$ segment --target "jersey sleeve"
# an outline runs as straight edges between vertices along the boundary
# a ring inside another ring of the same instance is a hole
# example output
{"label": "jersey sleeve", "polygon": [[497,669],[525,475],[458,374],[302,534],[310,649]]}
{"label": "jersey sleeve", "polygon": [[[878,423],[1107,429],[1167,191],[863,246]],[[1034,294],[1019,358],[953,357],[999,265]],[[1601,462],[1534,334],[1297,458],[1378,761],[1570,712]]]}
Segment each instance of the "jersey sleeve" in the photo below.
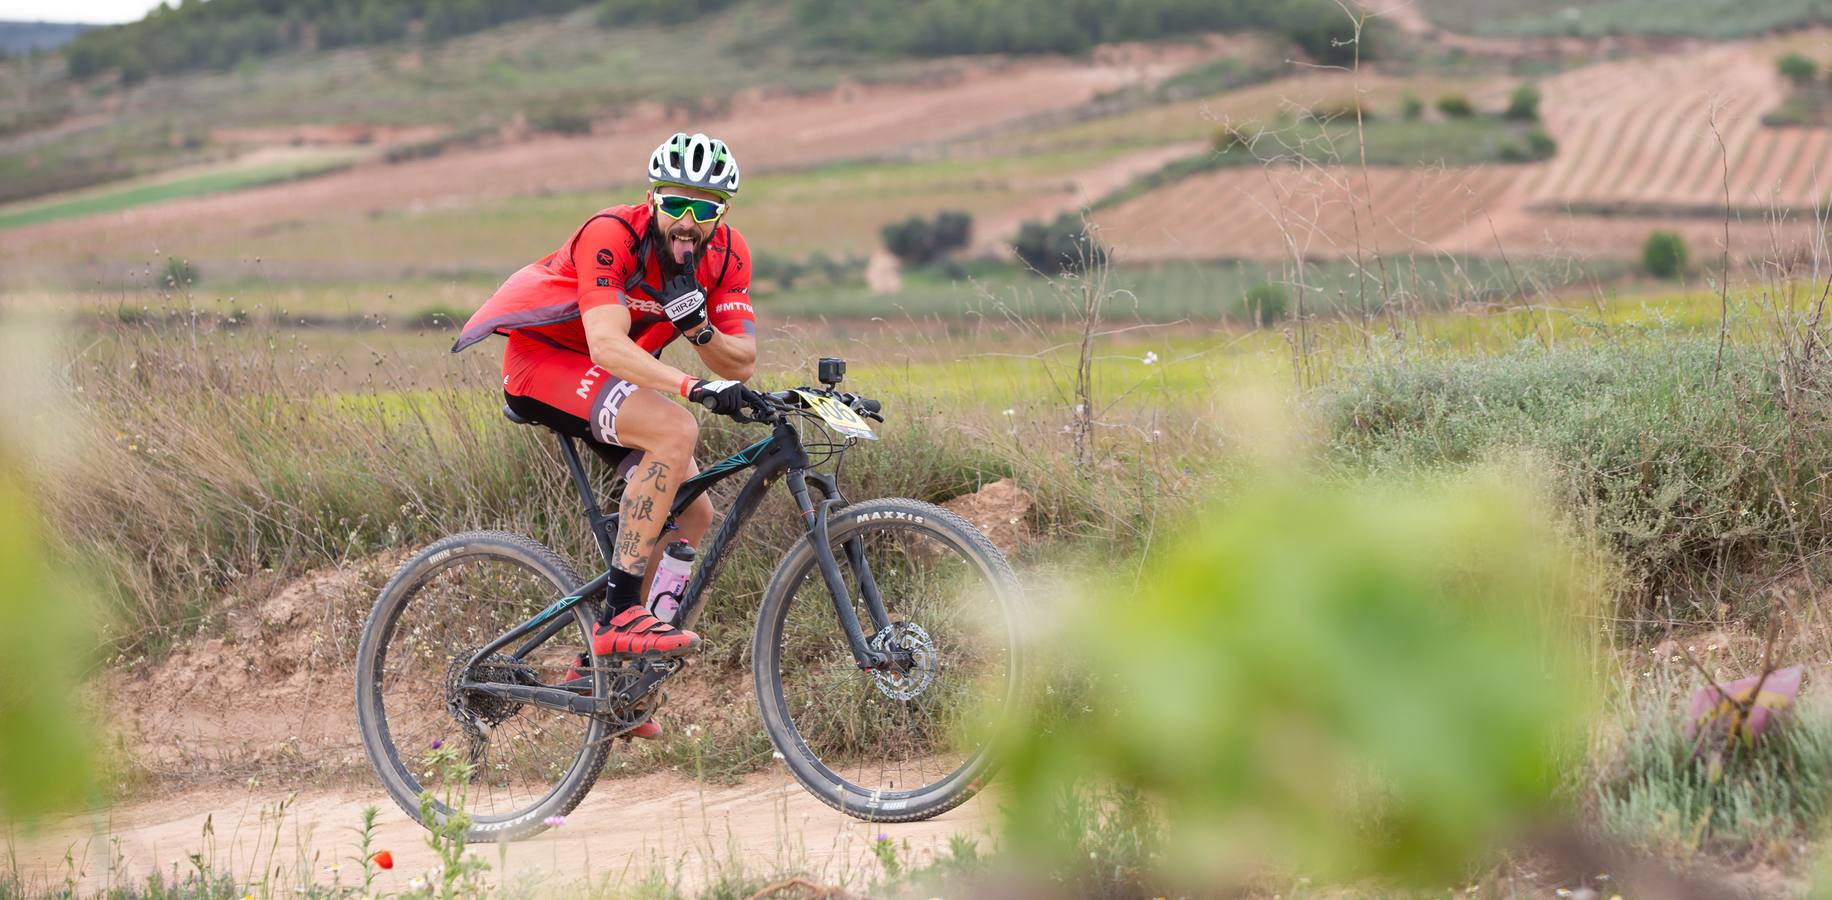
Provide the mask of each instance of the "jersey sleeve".
{"label": "jersey sleeve", "polygon": [[747,245],[741,235],[728,227],[726,249],[727,257],[723,266],[723,276],[716,283],[708,298],[708,317],[714,327],[726,334],[755,334],[755,314],[750,295],[751,267]]}
{"label": "jersey sleeve", "polygon": [[581,312],[602,305],[624,301],[624,286],[635,267],[635,241],[629,228],[619,221],[607,215],[588,222],[581,231],[573,249],[573,259],[578,279],[578,304]]}

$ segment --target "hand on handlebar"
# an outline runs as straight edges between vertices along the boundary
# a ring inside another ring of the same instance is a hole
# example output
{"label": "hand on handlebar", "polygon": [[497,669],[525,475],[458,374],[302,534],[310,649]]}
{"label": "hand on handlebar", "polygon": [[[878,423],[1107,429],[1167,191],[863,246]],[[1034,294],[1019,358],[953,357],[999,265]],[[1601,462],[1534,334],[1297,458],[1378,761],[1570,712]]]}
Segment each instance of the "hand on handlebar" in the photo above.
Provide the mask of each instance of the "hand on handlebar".
{"label": "hand on handlebar", "polygon": [[727,416],[735,416],[750,406],[747,396],[750,392],[741,381],[727,380],[712,381],[700,380],[688,391],[688,401],[699,403],[714,413]]}

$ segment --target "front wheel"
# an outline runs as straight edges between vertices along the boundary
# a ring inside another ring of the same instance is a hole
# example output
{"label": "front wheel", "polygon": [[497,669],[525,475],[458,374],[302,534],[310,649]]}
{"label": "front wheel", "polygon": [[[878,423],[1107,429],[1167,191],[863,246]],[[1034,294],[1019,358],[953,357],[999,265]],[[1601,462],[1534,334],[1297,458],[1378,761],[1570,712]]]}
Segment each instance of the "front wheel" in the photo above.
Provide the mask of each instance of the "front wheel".
{"label": "front wheel", "polygon": [[[753,676],[765,729],[793,775],[808,791],[839,811],[869,821],[901,822],[927,819],[958,806],[976,793],[994,768],[999,734],[1018,702],[1021,676],[1019,645],[1021,589],[1007,561],[975,527],[942,507],[909,499],[879,499],[835,510],[828,534],[858,620],[873,645],[899,654],[902,672],[862,671],[855,662],[808,534],[796,542],[774,572],[762,600],[753,648]],[[861,585],[875,587],[889,616],[883,628],[870,615]]]}

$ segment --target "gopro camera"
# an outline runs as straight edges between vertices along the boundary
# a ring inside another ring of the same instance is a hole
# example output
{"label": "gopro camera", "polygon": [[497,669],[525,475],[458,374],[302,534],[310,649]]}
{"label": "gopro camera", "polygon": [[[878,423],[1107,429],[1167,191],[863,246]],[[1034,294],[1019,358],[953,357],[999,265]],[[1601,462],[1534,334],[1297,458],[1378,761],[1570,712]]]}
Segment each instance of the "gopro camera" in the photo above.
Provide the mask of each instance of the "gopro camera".
{"label": "gopro camera", "polygon": [[818,362],[817,371],[818,380],[823,384],[831,387],[839,385],[842,381],[846,370],[846,364],[843,359],[835,358],[820,358]]}

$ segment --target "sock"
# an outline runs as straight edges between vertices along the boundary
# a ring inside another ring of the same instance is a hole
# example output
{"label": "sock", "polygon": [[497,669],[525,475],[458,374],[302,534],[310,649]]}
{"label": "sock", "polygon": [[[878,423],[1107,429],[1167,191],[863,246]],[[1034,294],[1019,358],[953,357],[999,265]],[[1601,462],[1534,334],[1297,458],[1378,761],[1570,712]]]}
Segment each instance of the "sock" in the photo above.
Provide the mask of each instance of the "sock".
{"label": "sock", "polygon": [[629,572],[613,567],[611,580],[608,589],[607,602],[599,624],[606,624],[617,615],[630,607],[640,605],[643,600],[640,594],[642,574]]}

